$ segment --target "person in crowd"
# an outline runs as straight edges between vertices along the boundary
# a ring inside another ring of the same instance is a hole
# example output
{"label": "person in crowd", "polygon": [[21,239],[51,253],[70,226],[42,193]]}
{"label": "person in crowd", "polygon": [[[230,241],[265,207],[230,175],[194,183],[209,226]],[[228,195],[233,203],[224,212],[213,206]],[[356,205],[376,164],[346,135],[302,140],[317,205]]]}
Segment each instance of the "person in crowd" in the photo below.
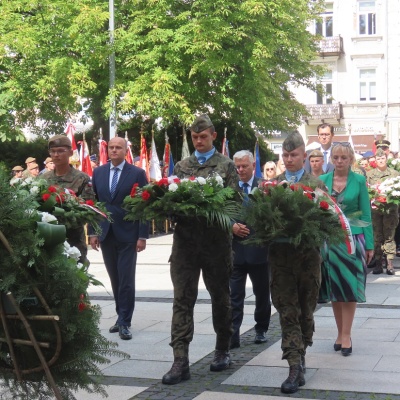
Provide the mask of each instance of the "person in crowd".
{"label": "person in crowd", "polygon": [[40,171],[40,175],[46,172],[54,170],[54,163],[51,158],[52,157],[47,157],[45,161],[44,160],[45,168]]}
{"label": "person in crowd", "polygon": [[379,148],[383,150],[386,155],[387,159],[389,157],[390,151],[390,145],[391,145],[390,141],[383,139],[375,141],[375,144],[377,151]]}
{"label": "person in crowd", "polygon": [[90,162],[92,170],[99,166],[98,162],[97,157],[96,155],[90,155]]}
{"label": "person in crowd", "polygon": [[286,171],[286,168],[282,158],[280,157],[277,162],[276,167],[276,175],[274,176],[277,176],[281,174]]}
{"label": "person in crowd", "polygon": [[[174,289],[174,296],[170,346],[173,348],[174,360],[172,367],[161,379],[164,384],[176,384],[183,380],[190,379],[189,360],[189,346],[192,340],[194,331],[193,313],[198,291],[198,283],[201,271],[207,289],[211,295],[213,323],[216,334],[216,343],[214,357],[210,367],[210,371],[220,371],[228,368],[231,363],[231,359],[229,350],[232,332],[229,280],[232,268],[232,235],[215,226],[209,226],[205,221],[192,218],[178,218],[174,231],[172,251],[170,259],[171,276]],[[174,169],[174,174],[180,178],[205,177],[217,172],[223,179],[225,185],[239,191],[237,171],[234,162],[216,150],[213,143],[217,136],[214,126],[208,115],[204,114],[195,118],[190,128],[191,136],[195,151],[191,156],[177,163]]]}
{"label": "person in crowd", "polygon": [[[374,251],[373,234],[371,219],[370,201],[365,177],[350,170],[355,158],[354,152],[349,143],[338,143],[333,145],[331,152],[331,159],[334,166],[334,171],[320,177],[328,189],[328,193],[335,198],[337,203],[349,219],[355,247],[355,254],[349,254],[346,243],[329,246],[323,251],[322,280],[320,295],[320,301],[331,301],[337,328],[337,336],[334,346],[334,351],[341,351],[342,356],[349,356],[352,352],[351,330],[356,310],[357,302],[366,302],[365,293],[367,264],[372,260]],[[362,223],[352,224],[354,218],[363,221]]]}
{"label": "person in crowd", "polygon": [[363,158],[359,160],[359,163],[358,161],[360,167],[362,168],[367,172],[368,172],[370,168],[369,163],[367,158],[363,157]]}
{"label": "person in crowd", "polygon": [[[286,393],[296,393],[299,387],[305,385],[305,360],[306,348],[313,344],[314,320],[313,314],[317,304],[321,276],[320,271],[320,249],[302,249],[291,244],[288,239],[284,238],[269,245],[269,266],[271,273],[271,288],[272,302],[279,313],[282,332],[282,359],[287,359],[289,366],[289,377],[281,384],[281,392]],[[304,170],[304,161],[307,156],[303,139],[297,131],[288,135],[282,145],[283,149],[282,157],[287,170],[276,178],[278,182],[287,181],[295,183],[299,182],[308,186],[324,188],[323,184],[320,180]]]}
{"label": "person in crowd", "polygon": [[28,167],[29,174],[28,177],[35,178],[39,175],[39,166],[38,164],[33,162],[34,163],[30,163]]}
{"label": "person in crowd", "polygon": [[23,171],[22,178],[25,179],[31,176],[29,167],[32,163],[36,163],[36,158],[32,157],[28,157],[25,161],[26,167],[27,168]]}
{"label": "person in crowd", "polygon": [[[334,130],[333,126],[327,123],[321,123],[317,128],[318,140],[320,144],[320,148],[315,149],[321,151],[323,158],[323,164],[322,168],[324,174],[333,170],[333,165],[330,161],[330,157],[331,149],[334,137]],[[305,171],[311,173],[311,166],[308,158],[307,157],[304,167]]]}
{"label": "person in crowd", "polygon": [[324,160],[323,153],[319,150],[313,150],[308,154],[308,158],[311,170],[311,174],[316,177],[318,177],[323,174],[324,174],[323,167]]}
{"label": "person in crowd", "polygon": [[[55,166],[53,170],[43,173],[42,177],[50,183],[66,189],[71,189],[76,195],[81,197],[85,200],[94,200],[95,196],[90,183],[90,177],[86,174],[74,168],[69,164],[69,160],[73,153],[71,141],[66,135],[55,135],[49,139],[48,144],[49,153]],[[71,228],[67,229],[67,241],[70,245],[78,248],[81,254],[80,262],[85,263],[89,263],[87,256],[87,247],[84,226],[76,228]]]}
{"label": "person in crowd", "polygon": [[277,167],[275,163],[276,162],[271,161],[267,161],[264,166],[263,173],[264,179],[269,180],[273,179],[276,175],[276,171]]}
{"label": "person in crowd", "polygon": [[[373,274],[379,274],[383,273],[383,268],[386,267],[386,271],[388,275],[395,275],[393,264],[393,260],[396,254],[396,244],[394,240],[395,231],[399,221],[398,208],[398,204],[390,204],[382,205],[381,207],[372,209],[372,219],[374,234],[374,245],[376,265],[373,270]],[[390,178],[398,176],[399,172],[387,166],[387,156],[382,148],[378,148],[376,154],[376,168],[367,173],[367,178],[368,184],[373,185],[379,184]]]}
{"label": "person in crowd", "polygon": [[[234,255],[233,264],[233,270],[230,280],[231,298],[233,333],[230,348],[232,349],[240,347],[240,329],[243,319],[244,302],[246,293],[246,281],[248,275],[252,283],[253,291],[255,298],[255,309],[254,313],[255,327],[255,336],[254,343],[259,344],[267,342],[266,332],[268,331],[271,314],[271,307],[269,283],[269,273],[267,259],[267,254],[268,250],[266,246],[256,246],[244,245],[243,241],[251,235],[251,228],[242,222],[235,222],[232,227],[233,237],[232,246]],[[253,155],[250,151],[243,150],[234,154],[233,159],[239,175],[239,185],[245,198],[252,188],[258,187],[259,179],[254,176],[255,167],[255,163]]]}
{"label": "person in crowd", "polygon": [[12,169],[12,177],[10,181],[11,186],[12,185],[20,180],[22,180],[22,176],[24,169],[23,167],[19,166],[14,166]]}
{"label": "person in crowd", "polygon": [[138,167],[141,167],[140,162],[140,156],[136,156],[133,161],[134,165]]}
{"label": "person in crowd", "polygon": [[89,228],[89,240],[93,249],[97,250],[101,248],[104,261],[111,282],[118,318],[115,324],[109,330],[110,334],[118,332],[121,340],[129,340],[133,337],[130,328],[135,305],[135,277],[137,253],[146,249],[146,240],[149,236],[149,224],[136,221],[124,221],[126,213],[123,207],[123,201],[130,193],[132,188],[136,183],[140,188],[148,184],[145,171],[126,162],[125,157],[128,150],[126,140],[120,137],[113,137],[108,144],[108,155],[111,162],[93,170],[92,183],[97,198],[100,202],[104,202],[107,209],[111,214],[112,224],[105,219],[101,224],[102,232],[100,237],[94,235],[93,231]]}

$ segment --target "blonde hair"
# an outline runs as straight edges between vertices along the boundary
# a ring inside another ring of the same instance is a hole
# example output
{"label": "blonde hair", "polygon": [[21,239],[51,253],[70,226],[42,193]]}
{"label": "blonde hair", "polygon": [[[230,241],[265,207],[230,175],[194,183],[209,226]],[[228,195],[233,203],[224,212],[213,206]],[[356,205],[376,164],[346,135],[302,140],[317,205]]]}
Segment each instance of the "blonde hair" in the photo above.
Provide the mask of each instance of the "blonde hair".
{"label": "blonde hair", "polygon": [[264,179],[271,179],[268,176],[267,171],[268,166],[270,168],[272,167],[274,171],[274,177],[276,173],[276,165],[273,161],[269,161],[265,163],[263,170]]}
{"label": "blonde hair", "polygon": [[351,143],[343,142],[345,143],[338,142],[333,145],[331,149],[331,154],[330,156],[332,161],[334,155],[340,153],[346,155],[350,157],[351,161],[350,163],[353,164],[355,160],[355,154],[353,149],[350,144]]}

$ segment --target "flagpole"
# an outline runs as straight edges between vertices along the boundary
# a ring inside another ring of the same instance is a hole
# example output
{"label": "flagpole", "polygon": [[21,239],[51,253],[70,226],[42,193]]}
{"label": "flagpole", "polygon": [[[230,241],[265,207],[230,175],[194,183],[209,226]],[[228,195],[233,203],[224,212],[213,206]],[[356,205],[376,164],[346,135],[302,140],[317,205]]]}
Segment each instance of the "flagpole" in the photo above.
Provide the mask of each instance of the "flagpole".
{"label": "flagpole", "polygon": [[115,52],[113,48],[114,46],[114,28],[115,30],[114,21],[114,0],[109,0],[109,21],[110,41],[110,45],[112,49],[109,59],[109,69],[110,75],[109,80],[109,84],[111,95],[112,108],[111,113],[109,119],[109,134],[110,140],[116,136],[116,103],[114,93],[113,94],[115,83]]}

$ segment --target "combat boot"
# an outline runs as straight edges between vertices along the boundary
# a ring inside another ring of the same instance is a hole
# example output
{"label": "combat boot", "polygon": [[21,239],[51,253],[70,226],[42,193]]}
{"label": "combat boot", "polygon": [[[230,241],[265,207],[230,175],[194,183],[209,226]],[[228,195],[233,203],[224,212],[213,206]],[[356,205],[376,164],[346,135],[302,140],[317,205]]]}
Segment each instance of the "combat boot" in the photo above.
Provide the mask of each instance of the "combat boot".
{"label": "combat boot", "polygon": [[305,380],[303,370],[301,365],[297,364],[298,365],[294,365],[290,366],[290,369],[288,378],[282,383],[281,388],[281,392],[287,394],[291,394],[297,392],[299,387],[305,385]]}
{"label": "combat boot", "polygon": [[231,362],[231,359],[229,351],[217,350],[215,350],[214,358],[210,366],[210,371],[221,371],[226,369],[230,366]]}
{"label": "combat boot", "polygon": [[175,357],[173,364],[170,370],[163,376],[162,381],[163,384],[172,385],[176,384],[184,380],[189,380],[191,376],[190,375],[189,364],[188,357]]}

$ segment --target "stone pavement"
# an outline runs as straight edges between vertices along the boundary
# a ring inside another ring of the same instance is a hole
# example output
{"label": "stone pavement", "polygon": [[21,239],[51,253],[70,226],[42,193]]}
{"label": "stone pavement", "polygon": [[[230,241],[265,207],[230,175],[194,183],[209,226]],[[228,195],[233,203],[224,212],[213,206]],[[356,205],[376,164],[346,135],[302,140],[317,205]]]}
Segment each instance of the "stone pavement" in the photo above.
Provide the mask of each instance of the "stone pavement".
{"label": "stone pavement", "polygon": [[[137,300],[132,327],[133,339],[129,341],[121,341],[116,334],[108,334],[108,328],[114,323],[116,316],[109,281],[99,252],[89,251],[91,263],[90,270],[107,288],[91,288],[90,293],[93,302],[99,304],[103,311],[101,326],[103,334],[110,339],[118,342],[120,349],[130,354],[130,360],[113,359],[103,369],[110,399],[126,400],[131,399],[249,400],[297,398],[310,399],[371,399],[400,400],[400,263],[400,259],[395,260],[396,276],[369,274],[367,280],[367,303],[360,305],[357,310],[353,328],[353,354],[346,358],[332,350],[336,332],[331,306],[327,304],[319,305],[315,314],[316,328],[313,346],[308,349],[307,358],[306,385],[293,395],[286,397],[281,394],[280,387],[288,372],[287,362],[281,360],[279,321],[275,309],[268,334],[269,340],[266,344],[257,345],[253,343],[254,334],[253,325],[254,298],[249,285],[241,336],[242,347],[231,352],[234,362],[230,369],[219,373],[209,372],[209,365],[212,359],[215,337],[212,326],[210,298],[201,279],[198,300],[195,309],[195,336],[190,348],[191,380],[172,386],[165,386],[160,383],[162,375],[169,370],[173,359],[172,350],[169,346],[173,291],[169,273],[168,261],[172,240],[172,234],[150,238],[146,251],[139,254],[137,268]],[[78,400],[89,400],[97,398],[85,393],[77,393]]]}

